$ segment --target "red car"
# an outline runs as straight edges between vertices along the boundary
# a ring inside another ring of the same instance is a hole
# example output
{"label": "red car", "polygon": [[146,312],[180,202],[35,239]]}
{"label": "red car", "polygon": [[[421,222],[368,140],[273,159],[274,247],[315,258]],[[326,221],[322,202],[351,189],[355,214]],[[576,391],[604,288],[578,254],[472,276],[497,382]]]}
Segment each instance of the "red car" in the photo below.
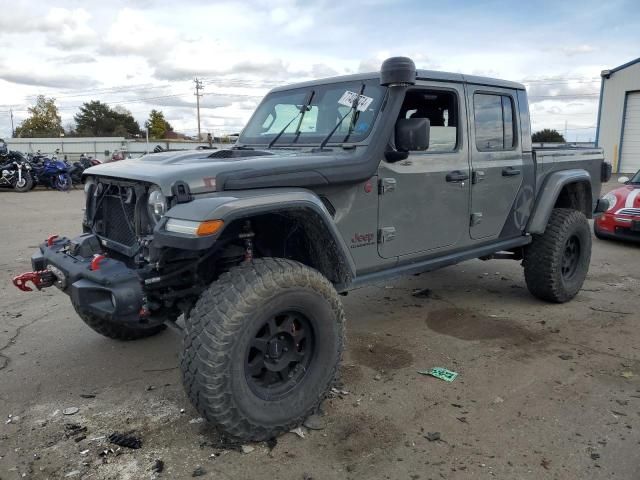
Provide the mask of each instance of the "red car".
{"label": "red car", "polygon": [[630,179],[627,177],[621,177],[617,180],[625,185],[606,194],[603,198],[608,201],[609,207],[606,212],[594,220],[594,233],[599,238],[612,238],[636,241],[640,241],[640,170]]}

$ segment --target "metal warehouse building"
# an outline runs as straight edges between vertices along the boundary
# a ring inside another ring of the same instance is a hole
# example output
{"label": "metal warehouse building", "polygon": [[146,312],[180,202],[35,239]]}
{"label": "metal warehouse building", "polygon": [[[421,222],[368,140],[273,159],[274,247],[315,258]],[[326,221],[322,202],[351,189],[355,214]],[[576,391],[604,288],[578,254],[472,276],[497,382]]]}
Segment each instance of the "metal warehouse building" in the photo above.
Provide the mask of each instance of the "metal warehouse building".
{"label": "metal warehouse building", "polygon": [[633,173],[640,169],[640,58],[639,58],[613,69],[601,71],[602,77],[596,136],[596,145],[603,147],[606,160],[612,163],[614,172],[623,173]]}

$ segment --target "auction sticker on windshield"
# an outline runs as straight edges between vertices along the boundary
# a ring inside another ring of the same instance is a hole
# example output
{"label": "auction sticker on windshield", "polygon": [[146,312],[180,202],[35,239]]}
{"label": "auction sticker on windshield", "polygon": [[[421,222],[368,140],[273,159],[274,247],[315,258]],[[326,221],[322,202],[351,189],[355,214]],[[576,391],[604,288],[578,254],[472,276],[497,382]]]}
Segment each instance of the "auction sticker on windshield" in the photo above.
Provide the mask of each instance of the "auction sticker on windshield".
{"label": "auction sticker on windshield", "polygon": [[367,96],[361,95],[355,92],[349,91],[345,91],[341,98],[338,101],[339,104],[352,108],[354,100],[358,97],[357,110],[362,112],[367,110],[367,109],[373,101],[373,98]]}

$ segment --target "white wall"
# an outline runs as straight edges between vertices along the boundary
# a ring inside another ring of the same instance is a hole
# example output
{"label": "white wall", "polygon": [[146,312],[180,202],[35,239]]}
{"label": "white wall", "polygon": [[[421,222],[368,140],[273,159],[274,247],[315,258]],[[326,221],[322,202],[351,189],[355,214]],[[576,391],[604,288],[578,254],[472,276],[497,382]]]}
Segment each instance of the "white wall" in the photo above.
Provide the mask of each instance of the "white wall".
{"label": "white wall", "polygon": [[[115,150],[126,150],[134,157],[142,155],[147,149],[146,141],[140,141],[128,140],[123,137],[76,137],[70,138],[63,137],[59,138],[10,138],[5,140],[10,150],[16,150],[25,153],[34,153],[39,150],[44,154],[51,154],[58,148],[61,155],[67,155],[69,160],[76,160],[83,152],[100,160],[110,157]],[[149,148],[150,152],[159,144],[163,149],[180,150],[194,149],[199,146],[208,146],[207,142],[149,140]],[[218,148],[228,148],[232,144],[212,144]],[[105,156],[105,151],[110,152]]]}
{"label": "white wall", "polygon": [[612,74],[609,79],[604,79],[604,87],[602,92],[598,139],[598,145],[604,149],[605,159],[613,165],[614,171],[619,171],[618,159],[621,146],[620,142],[624,104],[626,92],[640,90],[640,62]]}

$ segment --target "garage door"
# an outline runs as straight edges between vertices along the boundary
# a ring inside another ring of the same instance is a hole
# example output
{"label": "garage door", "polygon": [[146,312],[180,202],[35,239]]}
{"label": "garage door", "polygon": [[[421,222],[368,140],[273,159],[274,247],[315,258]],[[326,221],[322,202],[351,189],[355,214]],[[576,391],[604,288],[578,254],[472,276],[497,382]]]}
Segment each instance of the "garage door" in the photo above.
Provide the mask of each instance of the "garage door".
{"label": "garage door", "polygon": [[634,173],[640,169],[640,92],[627,93],[623,138],[621,150],[620,166],[619,171],[626,173]]}

